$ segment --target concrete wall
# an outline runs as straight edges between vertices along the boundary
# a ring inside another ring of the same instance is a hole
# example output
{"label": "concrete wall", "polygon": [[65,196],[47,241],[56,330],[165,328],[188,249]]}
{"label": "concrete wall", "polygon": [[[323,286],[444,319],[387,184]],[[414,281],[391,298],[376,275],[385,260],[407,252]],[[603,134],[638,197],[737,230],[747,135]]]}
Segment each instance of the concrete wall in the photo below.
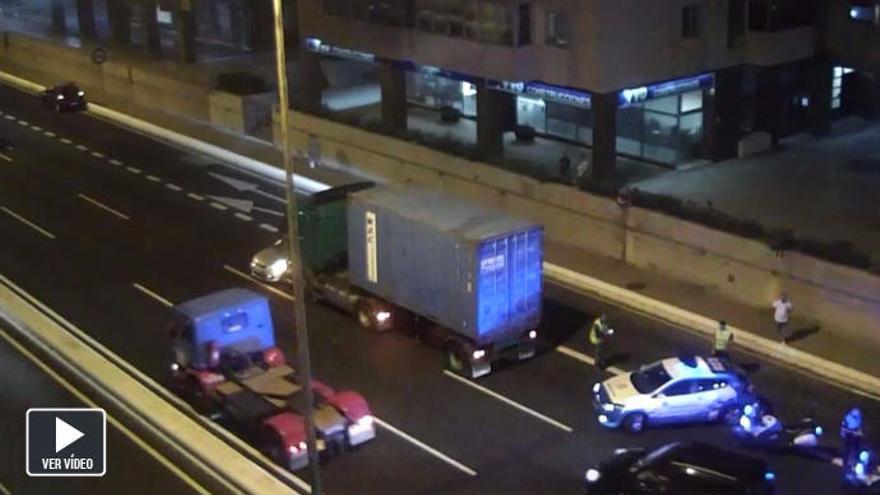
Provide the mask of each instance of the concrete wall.
{"label": "concrete wall", "polygon": [[246,134],[252,134],[260,128],[271,124],[273,104],[277,98],[274,92],[253,95],[241,96],[219,91],[211,91],[208,96],[210,123],[216,126]]}

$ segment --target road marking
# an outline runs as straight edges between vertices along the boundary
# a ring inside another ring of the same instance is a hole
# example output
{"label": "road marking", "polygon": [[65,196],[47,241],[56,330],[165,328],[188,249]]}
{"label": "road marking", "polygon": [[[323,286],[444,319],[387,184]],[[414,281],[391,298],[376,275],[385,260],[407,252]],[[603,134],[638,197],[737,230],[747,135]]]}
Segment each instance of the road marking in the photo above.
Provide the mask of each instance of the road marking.
{"label": "road marking", "polygon": [[[564,345],[556,346],[556,351],[567,356],[587,364],[594,367],[595,366],[595,362],[594,358]],[[620,375],[628,373],[627,371],[615,366],[610,366],[604,370],[616,375]]]}
{"label": "road marking", "polygon": [[289,300],[294,301],[295,299],[294,295],[285,292],[277,288],[260,281],[250,275],[239,270],[229,265],[223,265],[223,268],[227,271],[236,275],[265,289],[279,296]]}
{"label": "road marking", "polygon": [[171,183],[166,183],[165,186],[169,189],[174,191],[179,192],[183,190],[183,188],[175,184]]}
{"label": "road marking", "polygon": [[13,162],[13,159],[10,157],[2,153],[0,153],[0,159],[2,159],[9,162]]}
{"label": "road marking", "polygon": [[37,231],[46,237],[53,240],[57,237],[55,235],[32,222],[15,212],[6,207],[0,207],[0,209],[9,215]]}
{"label": "road marking", "polygon": [[79,144],[75,146],[76,149],[80,151],[87,151],[88,149],[89,148],[83,145]]}
{"label": "road marking", "polygon": [[227,208],[226,206],[216,202],[211,202],[210,205],[214,208],[220,210],[226,210]]}
{"label": "road marking", "polygon": [[444,375],[471,387],[502,402],[530,415],[555,427],[569,433],[573,432],[573,429],[569,426],[534,410],[472,381],[455,374],[448,370],[443,370]]}
{"label": "road marking", "polygon": [[115,209],[103,204],[98,201],[83,194],[79,192],[78,197],[108,212],[124,220],[130,220],[130,217],[122,213]]}
{"label": "road marking", "polygon": [[133,283],[133,287],[143,293],[157,301],[167,307],[173,307],[174,305],[173,303],[140,284],[138,283]]}
{"label": "road marking", "polygon": [[5,117],[8,120],[15,120],[16,118],[12,115],[7,114]]}
{"label": "road marking", "polygon": [[158,183],[162,181],[162,179],[156,176],[152,175],[146,175],[146,179],[150,181]]}
{"label": "road marking", "polygon": [[105,155],[102,153],[97,151],[93,151],[91,154],[95,157],[101,159],[105,158]]}
{"label": "road marking", "polygon": [[109,162],[110,163],[115,166],[119,166],[123,165],[123,162],[120,161],[115,159],[110,159]]}
{"label": "road marking", "polygon": [[24,120],[19,120],[18,123],[21,126],[29,126],[29,122],[28,122]]}
{"label": "road marking", "polygon": [[34,125],[32,125],[31,128],[33,131],[40,132],[43,130],[40,126]]}
{"label": "road marking", "polygon": [[374,416],[374,421],[381,427],[387,430],[401,438],[409,442],[454,467],[471,476],[477,476],[477,471],[424,443],[384,421],[379,418]]}
{"label": "road marking", "polygon": [[205,199],[206,198],[202,196],[195,193],[188,193],[187,196],[188,197],[194,200],[199,201],[204,201]]}
{"label": "road marking", "polygon": [[54,132],[50,131],[44,131],[44,135],[48,137],[53,138],[57,136]]}
{"label": "road marking", "polygon": [[70,139],[66,138],[61,138],[60,141],[65,144],[72,144],[72,141]]}
{"label": "road marking", "polygon": [[134,174],[140,174],[141,172],[142,171],[138,168],[130,166],[129,166],[125,169]]}
{"label": "road marking", "polygon": [[276,227],[268,224],[262,223],[258,226],[263,229],[273,233],[276,233],[280,230]]}
{"label": "road marking", "polygon": [[[107,414],[106,419],[111,425],[127,437],[141,449],[160,463],[169,471],[174,474],[200,494],[210,495],[211,492],[201,485],[187,473],[157,451],[150,445],[121,423],[112,414]],[[54,381],[84,404],[92,408],[98,408],[98,405],[49,366],[3,330],[0,328],[0,335],[10,346],[14,348]],[[0,491],[5,495],[12,495],[10,491],[0,483]]]}
{"label": "road marking", "polygon": [[250,216],[240,212],[235,212],[234,216],[244,221],[252,221],[253,217]]}

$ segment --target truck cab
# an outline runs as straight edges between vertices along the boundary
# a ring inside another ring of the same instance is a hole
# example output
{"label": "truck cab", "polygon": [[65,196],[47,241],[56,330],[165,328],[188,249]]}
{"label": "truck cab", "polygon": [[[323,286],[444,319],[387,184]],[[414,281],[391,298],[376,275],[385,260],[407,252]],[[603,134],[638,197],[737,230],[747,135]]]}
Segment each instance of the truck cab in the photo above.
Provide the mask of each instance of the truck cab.
{"label": "truck cab", "polygon": [[[198,411],[216,417],[225,425],[253,443],[268,456],[293,470],[305,466],[307,462],[304,387],[295,369],[287,363],[283,352],[277,347],[268,299],[258,293],[243,289],[229,289],[183,303],[175,307],[175,319],[171,326],[171,387]],[[375,434],[371,412],[364,398],[354,391],[338,391],[313,379],[315,422],[319,440],[318,449],[328,455],[350,449],[373,439]]]}

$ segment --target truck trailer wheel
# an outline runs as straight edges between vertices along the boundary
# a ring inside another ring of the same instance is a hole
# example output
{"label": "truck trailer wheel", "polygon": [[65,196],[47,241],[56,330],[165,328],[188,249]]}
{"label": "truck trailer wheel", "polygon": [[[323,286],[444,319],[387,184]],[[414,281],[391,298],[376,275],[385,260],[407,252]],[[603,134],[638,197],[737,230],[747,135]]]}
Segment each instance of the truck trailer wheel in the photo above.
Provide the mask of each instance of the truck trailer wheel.
{"label": "truck trailer wheel", "polygon": [[460,344],[454,343],[450,343],[445,346],[444,350],[446,361],[446,365],[447,369],[461,376],[468,378],[472,378],[473,375],[470,364],[464,349]]}

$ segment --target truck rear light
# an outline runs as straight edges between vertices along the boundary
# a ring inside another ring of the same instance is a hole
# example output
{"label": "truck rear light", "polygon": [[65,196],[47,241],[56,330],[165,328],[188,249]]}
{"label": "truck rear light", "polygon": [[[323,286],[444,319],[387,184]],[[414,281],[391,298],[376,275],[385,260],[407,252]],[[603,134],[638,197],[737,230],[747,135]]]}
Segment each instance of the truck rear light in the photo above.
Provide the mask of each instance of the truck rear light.
{"label": "truck rear light", "polygon": [[392,314],[388,311],[380,311],[375,314],[375,317],[378,323],[382,324],[389,320]]}
{"label": "truck rear light", "polygon": [[482,349],[478,349],[473,351],[472,355],[475,360],[481,359],[486,356],[486,351]]}

